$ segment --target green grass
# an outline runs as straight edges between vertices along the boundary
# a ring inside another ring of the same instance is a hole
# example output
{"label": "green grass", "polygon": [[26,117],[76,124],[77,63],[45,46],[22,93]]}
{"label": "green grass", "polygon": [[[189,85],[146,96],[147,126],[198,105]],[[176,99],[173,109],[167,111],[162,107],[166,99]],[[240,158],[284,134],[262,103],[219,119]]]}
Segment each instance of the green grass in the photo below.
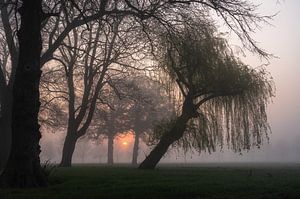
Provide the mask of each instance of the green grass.
{"label": "green grass", "polygon": [[52,185],[46,188],[22,190],[18,189],[4,189],[0,190],[0,199],[18,198],[27,199],[54,199],[59,198],[63,199],[108,198],[190,198],[212,198],[219,199],[227,198],[284,199],[300,198],[300,167],[270,166],[261,166],[225,165],[219,166],[213,165],[203,165],[199,167],[192,165],[189,167],[171,166],[166,165],[153,171],[141,170],[124,166],[110,167],[102,167],[90,165],[88,166],[76,166],[72,168],[58,168],[52,173],[50,178]]}

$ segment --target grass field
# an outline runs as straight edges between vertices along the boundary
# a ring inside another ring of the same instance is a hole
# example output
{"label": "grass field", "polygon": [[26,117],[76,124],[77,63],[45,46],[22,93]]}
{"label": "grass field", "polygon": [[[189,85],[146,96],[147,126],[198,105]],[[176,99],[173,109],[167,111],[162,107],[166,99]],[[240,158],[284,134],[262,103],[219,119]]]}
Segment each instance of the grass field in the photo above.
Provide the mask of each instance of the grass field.
{"label": "grass field", "polygon": [[213,198],[217,199],[226,198],[245,198],[296,199],[300,198],[300,165],[283,165],[279,164],[275,165],[233,164],[203,164],[199,165],[164,165],[153,171],[143,170],[138,170],[125,165],[119,165],[114,167],[110,167],[90,165],[78,165],[71,168],[58,168],[52,173],[50,178],[52,185],[46,188],[25,190],[15,189],[4,189],[0,190],[0,199],[20,198],[25,199],[78,199],[93,198],[97,199],[108,198],[192,198]]}

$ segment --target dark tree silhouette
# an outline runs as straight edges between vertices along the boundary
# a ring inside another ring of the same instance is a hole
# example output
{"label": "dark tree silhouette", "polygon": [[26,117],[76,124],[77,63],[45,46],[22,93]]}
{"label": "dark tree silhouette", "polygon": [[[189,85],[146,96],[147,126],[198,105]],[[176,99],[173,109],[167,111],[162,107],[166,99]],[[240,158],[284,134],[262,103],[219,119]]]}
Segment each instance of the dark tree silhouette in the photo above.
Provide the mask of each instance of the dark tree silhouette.
{"label": "dark tree silhouette", "polygon": [[[7,6],[1,6],[1,23],[0,27],[1,37],[1,52],[0,80],[0,130],[1,128],[0,137],[0,172],[4,167],[8,158],[11,142],[11,120],[12,98],[12,89],[16,71],[18,58],[18,50],[15,43],[16,40],[13,35],[15,30],[10,26],[14,24],[11,19],[12,12],[14,7],[9,5]],[[1,5],[5,2],[2,0],[0,3]]]}
{"label": "dark tree silhouette", "polygon": [[[65,45],[67,47],[60,51],[63,57],[63,60],[58,59],[62,63],[65,68],[65,72],[68,88],[68,124],[67,133],[63,149],[62,158],[60,166],[67,167],[71,166],[71,162],[76,143],[78,139],[85,134],[92,120],[99,94],[105,84],[106,78],[106,74],[111,63],[115,57],[115,52],[113,49],[117,35],[119,21],[110,28],[109,26],[107,32],[103,31],[105,27],[98,26],[98,24],[91,24],[91,30],[84,36],[84,32],[80,33],[75,29],[73,31],[74,45],[70,37],[69,43]],[[81,102],[78,102],[76,91],[78,92],[77,87],[82,87],[83,90],[82,95]],[[104,45],[101,45],[101,38],[102,34],[106,34],[106,42]],[[84,48],[80,49],[80,37],[85,43],[81,44]],[[81,50],[85,52],[83,55],[83,60],[80,51]],[[82,77],[82,84],[80,84],[80,77]],[[65,51],[69,51],[69,53],[65,55]],[[80,76],[83,70],[84,75]],[[79,68],[80,64],[83,68]],[[96,42],[91,42],[93,40]]]}
{"label": "dark tree silhouette", "polygon": [[41,170],[39,156],[40,150],[39,141],[41,136],[39,130],[38,118],[39,106],[39,83],[41,74],[40,65],[40,58],[42,46],[41,31],[41,24],[43,20],[42,4],[41,0],[24,1],[24,0],[19,10],[21,21],[21,26],[18,31],[19,53],[18,65],[16,69],[16,75],[13,88],[12,141],[13,147],[6,168],[2,177],[7,185],[19,187],[28,187],[45,186],[47,182],[44,175]]}
{"label": "dark tree silhouette", "polygon": [[66,167],[71,166],[71,162],[76,143],[79,138],[85,135],[91,123],[97,104],[101,103],[101,99],[103,94],[103,90],[110,81],[110,76],[119,76],[116,72],[111,71],[125,70],[123,65],[129,66],[128,62],[133,61],[129,56],[142,51],[138,36],[134,38],[125,40],[127,35],[133,35],[134,26],[130,27],[122,26],[122,18],[113,18],[101,23],[89,23],[89,30],[82,28],[73,29],[72,34],[68,35],[67,39],[59,49],[59,53],[56,53],[54,58],[59,64],[58,68],[63,68],[63,72],[67,90],[58,86],[52,90],[45,87],[46,92],[51,93],[56,93],[55,97],[64,96],[61,99],[65,98],[65,102],[67,107],[68,117],[67,133],[64,145],[61,166]]}
{"label": "dark tree silhouette", "polygon": [[[140,165],[141,169],[153,169],[167,151],[170,145],[179,140],[183,137],[186,130],[191,130],[190,126],[194,126],[197,130],[190,134],[192,138],[187,140],[187,142],[196,143],[195,146],[201,150],[207,149],[214,150],[217,143],[223,144],[224,137],[226,137],[227,142],[236,151],[250,148],[252,142],[256,145],[260,146],[263,135],[269,131],[266,112],[266,106],[269,100],[273,95],[273,90],[272,83],[264,70],[257,70],[250,68],[234,57],[225,40],[217,35],[215,28],[206,21],[200,21],[190,26],[185,26],[181,32],[161,34],[161,50],[157,52],[162,55],[159,61],[163,69],[171,76],[173,81],[177,83],[178,88],[183,96],[182,108],[180,115],[169,123],[169,125],[164,129],[157,145]],[[221,129],[224,125],[225,129]]]}

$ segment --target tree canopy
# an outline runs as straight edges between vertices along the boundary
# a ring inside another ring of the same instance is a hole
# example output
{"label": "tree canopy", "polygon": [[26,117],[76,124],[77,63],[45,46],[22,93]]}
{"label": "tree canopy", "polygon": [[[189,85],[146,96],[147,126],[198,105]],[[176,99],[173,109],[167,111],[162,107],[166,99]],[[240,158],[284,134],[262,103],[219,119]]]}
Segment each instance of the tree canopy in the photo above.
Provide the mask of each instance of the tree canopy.
{"label": "tree canopy", "polygon": [[[240,151],[245,149],[249,149],[252,145],[261,146],[264,135],[267,137],[270,130],[267,120],[266,108],[269,101],[274,95],[274,85],[269,75],[264,68],[252,68],[242,63],[239,59],[235,57],[226,40],[216,33],[214,26],[205,21],[200,20],[194,22],[193,26],[183,26],[181,30],[174,32],[162,32],[160,35],[160,47],[156,55],[159,65],[166,73],[170,75],[170,81],[179,89],[182,96],[182,110],[177,118],[173,119],[166,123],[158,126],[156,129],[156,134],[160,135],[160,141],[157,146],[165,139],[169,140],[169,144],[179,144],[186,149],[193,148],[199,151],[205,150],[209,151],[215,151],[218,145],[222,147],[226,142],[229,147],[235,151]],[[183,126],[181,130],[176,130],[178,125]]]}

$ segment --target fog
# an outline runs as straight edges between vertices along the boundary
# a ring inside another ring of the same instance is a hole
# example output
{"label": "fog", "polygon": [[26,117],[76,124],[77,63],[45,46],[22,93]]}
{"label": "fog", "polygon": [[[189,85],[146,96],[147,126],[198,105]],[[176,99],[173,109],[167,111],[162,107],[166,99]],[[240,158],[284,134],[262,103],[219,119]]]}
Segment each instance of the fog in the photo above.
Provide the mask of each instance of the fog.
{"label": "fog", "polygon": [[[184,155],[183,151],[172,150],[165,156],[162,162],[172,162],[189,163],[200,162],[198,163],[208,162],[300,162],[300,158],[299,154],[300,148],[300,107],[299,103],[300,99],[300,82],[299,78],[300,70],[300,58],[299,54],[300,38],[300,27],[298,19],[300,19],[300,2],[296,0],[290,0],[279,3],[272,1],[264,1],[262,5],[261,12],[266,13],[274,13],[280,11],[271,23],[274,26],[265,26],[253,36],[261,44],[259,45],[279,58],[272,58],[267,68],[273,77],[276,85],[276,95],[269,107],[269,120],[272,131],[269,142],[265,142],[261,148],[243,152],[242,154],[236,154],[225,148],[221,151],[218,151],[211,154],[205,153],[190,152]],[[107,144],[105,139],[100,143],[94,143],[85,139],[81,139],[77,144],[73,159],[73,163],[105,163],[107,159]],[[51,133],[43,132],[41,142],[42,150],[41,157],[42,161],[51,160],[49,161],[59,163],[61,156],[63,143],[65,136],[64,132]],[[115,140],[115,145],[114,156],[115,162],[131,162],[133,143],[129,137],[129,141],[127,145],[123,145],[121,140]],[[267,62],[265,60],[260,60],[256,56],[248,55],[242,58],[245,62],[252,66],[258,66]],[[151,149],[141,142],[139,153],[139,160],[140,162]]]}

